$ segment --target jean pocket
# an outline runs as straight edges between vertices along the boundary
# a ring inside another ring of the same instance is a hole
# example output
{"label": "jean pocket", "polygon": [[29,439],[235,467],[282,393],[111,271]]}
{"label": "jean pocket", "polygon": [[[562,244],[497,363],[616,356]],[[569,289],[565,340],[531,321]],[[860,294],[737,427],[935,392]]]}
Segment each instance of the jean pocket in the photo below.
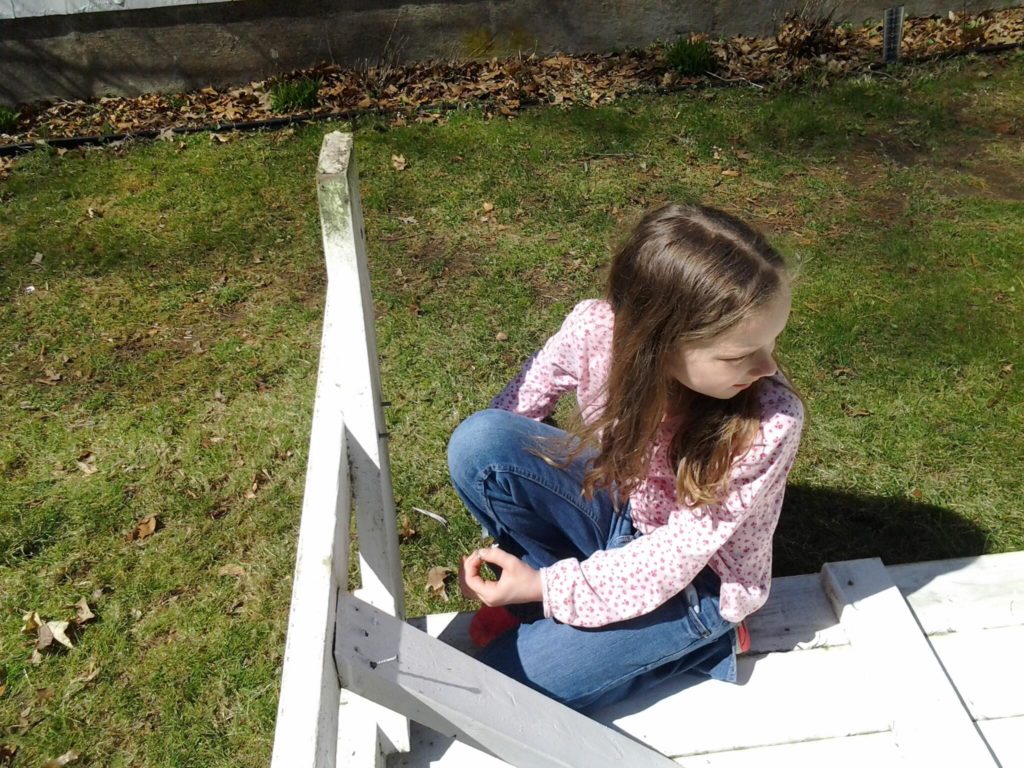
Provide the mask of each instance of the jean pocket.
{"label": "jean pocket", "polygon": [[619,548],[631,542],[635,536],[631,535],[619,535],[612,538],[607,547],[609,550]]}

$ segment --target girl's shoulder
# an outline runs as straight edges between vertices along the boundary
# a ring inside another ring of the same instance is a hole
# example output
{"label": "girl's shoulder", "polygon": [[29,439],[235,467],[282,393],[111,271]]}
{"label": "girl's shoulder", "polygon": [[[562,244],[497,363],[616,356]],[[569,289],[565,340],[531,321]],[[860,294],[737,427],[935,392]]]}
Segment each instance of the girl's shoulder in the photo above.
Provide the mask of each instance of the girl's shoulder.
{"label": "girl's shoulder", "polygon": [[781,371],[762,380],[759,392],[759,399],[761,407],[761,416],[762,432],[776,434],[794,432],[798,435],[802,428],[804,420],[804,407],[803,403]]}
{"label": "girl's shoulder", "polygon": [[597,298],[582,300],[575,305],[566,318],[566,324],[572,327],[593,328],[610,331],[614,323],[614,315],[610,303],[604,299]]}

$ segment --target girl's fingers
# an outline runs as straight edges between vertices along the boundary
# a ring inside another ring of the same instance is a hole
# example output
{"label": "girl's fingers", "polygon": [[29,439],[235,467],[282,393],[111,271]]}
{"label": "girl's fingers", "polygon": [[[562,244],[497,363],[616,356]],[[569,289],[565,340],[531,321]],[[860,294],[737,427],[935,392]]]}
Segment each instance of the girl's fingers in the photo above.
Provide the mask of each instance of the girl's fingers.
{"label": "girl's fingers", "polygon": [[465,598],[472,599],[479,599],[478,587],[483,584],[483,580],[480,576],[479,573],[482,562],[481,558],[476,557],[475,554],[463,557],[459,573],[459,578],[460,590]]}
{"label": "girl's fingers", "polygon": [[504,569],[515,565],[520,562],[519,558],[497,547],[491,547],[478,550],[473,554],[484,561],[498,566]]}

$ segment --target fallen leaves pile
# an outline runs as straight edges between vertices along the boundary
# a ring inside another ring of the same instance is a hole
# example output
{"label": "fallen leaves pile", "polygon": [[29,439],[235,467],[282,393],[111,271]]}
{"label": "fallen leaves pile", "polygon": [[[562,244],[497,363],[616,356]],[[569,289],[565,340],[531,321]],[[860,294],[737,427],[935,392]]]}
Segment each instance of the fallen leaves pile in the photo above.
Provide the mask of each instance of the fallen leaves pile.
{"label": "fallen leaves pile", "polygon": [[76,603],[65,607],[76,611],[75,616],[68,620],[43,620],[37,611],[30,611],[23,616],[24,625],[21,630],[22,634],[35,635],[36,640],[31,659],[33,666],[42,663],[43,652],[53,652],[61,646],[67,649],[73,648],[73,638],[88,623],[96,618],[89,606],[87,599],[83,597]]}
{"label": "fallen leaves pile", "polygon": [[[736,37],[709,42],[719,63],[717,72],[698,76],[682,76],[667,65],[664,46],[617,54],[532,56],[488,61],[435,62],[350,69],[331,66],[293,72],[280,78],[222,91],[209,87],[183,94],[148,94],[132,98],[106,97],[88,101],[64,101],[23,109],[13,134],[0,134],[0,147],[82,136],[106,136],[150,132],[170,141],[175,130],[230,126],[285,117],[305,118],[353,115],[362,112],[381,112],[399,126],[408,122],[441,122],[446,112],[475,102],[483,107],[486,116],[512,117],[525,105],[607,104],[627,94],[676,90],[719,82],[779,85],[810,78],[823,82],[881,65],[882,25],[853,28],[796,16],[788,19],[773,38]],[[1024,44],[1024,8],[1011,8],[972,16],[951,12],[945,17],[908,19],[904,26],[902,57],[907,61]],[[290,115],[272,112],[270,90],[277,83],[305,78],[321,80],[316,107]]]}

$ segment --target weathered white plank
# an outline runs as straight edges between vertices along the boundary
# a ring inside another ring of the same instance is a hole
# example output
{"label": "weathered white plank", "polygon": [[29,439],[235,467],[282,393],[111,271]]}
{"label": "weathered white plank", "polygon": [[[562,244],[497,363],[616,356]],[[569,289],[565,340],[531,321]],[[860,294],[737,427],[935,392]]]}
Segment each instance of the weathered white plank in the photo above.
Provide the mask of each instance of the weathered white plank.
{"label": "weathered white plank", "polygon": [[999,761],[1001,768],[1024,768],[1024,717],[1016,717],[994,720],[979,721],[978,727]]}
{"label": "weathered white plank", "polygon": [[[898,768],[905,765],[891,731],[870,734],[742,749],[680,757],[674,761],[689,768],[813,768],[862,768],[873,765],[882,768]],[[472,747],[418,724],[412,724],[412,747],[410,753],[393,755],[387,760],[387,768],[506,768],[509,764]],[[692,731],[690,713],[679,711],[674,726],[676,730]]]}
{"label": "weathered white plank", "polygon": [[820,578],[815,574],[773,578],[768,600],[763,607],[747,619],[751,637],[751,653],[757,653],[835,646],[847,644],[848,640],[821,586]]}
{"label": "weathered white plank", "polygon": [[674,764],[669,759],[635,741],[557,703],[543,695],[491,669],[345,592],[339,596],[335,655],[343,686],[444,734],[456,737],[520,768],[622,768],[666,768]]}
{"label": "weathered white plank", "polygon": [[273,768],[331,768],[335,765],[339,686],[332,650],[337,594],[347,578],[350,497],[343,416],[338,382],[344,375],[344,360],[338,353],[337,306],[329,291],[325,307],[320,359],[293,582],[272,761]]}
{"label": "weathered white plank", "polygon": [[[395,616],[404,617],[404,588],[401,572],[386,427],[383,412],[373,310],[356,160],[351,135],[332,131],[323,140],[318,166],[317,185],[329,293],[337,297],[339,312],[337,354],[346,372],[337,382],[345,418],[346,440],[359,538],[360,594],[365,600]],[[409,722],[397,713],[380,712],[378,724],[390,750],[407,751],[409,744]]]}
{"label": "weathered white plank", "polygon": [[966,630],[1019,625],[1024,623],[1024,552],[1012,552],[976,557],[887,566],[890,577],[907,599],[922,627],[928,635]]}
{"label": "weathered white plank", "polygon": [[967,631],[933,636],[930,642],[973,718],[977,720],[1004,718],[1024,715],[1024,665],[1020,654],[1024,646],[1024,625],[985,630]]}
{"label": "weathered white plank", "polygon": [[408,753],[392,755],[387,762],[387,768],[464,768],[468,766],[475,768],[509,768],[509,763],[449,736],[445,736],[425,726],[414,722],[411,726],[411,748]]}
{"label": "weathered white plank", "polygon": [[337,382],[342,398],[359,538],[363,598],[395,616],[404,616],[404,601],[392,485],[381,396],[373,307],[366,254],[365,237],[358,182],[358,170],[350,135],[334,131],[324,137],[318,166],[317,185],[324,247],[330,291],[339,298],[339,354],[344,361],[345,375]]}
{"label": "weathered white plank", "polygon": [[385,768],[386,758],[382,735],[379,730],[378,723],[382,707],[342,687],[340,698],[338,724],[337,765],[346,768]]}
{"label": "weathered white plank", "polygon": [[881,768],[920,768],[905,763],[891,731],[850,737],[804,742],[686,757],[682,761],[689,768],[863,768],[870,766]]}
{"label": "weathered white plank", "polygon": [[882,562],[878,558],[826,564],[822,570],[823,583],[850,640],[851,647],[874,686],[880,705],[890,712],[897,741],[910,765],[968,765],[979,768],[996,764],[916,621],[909,607],[890,578]]}
{"label": "weathered white plank", "polygon": [[[889,730],[890,720],[878,701],[879,689],[850,646],[739,657],[739,685],[706,679],[692,684],[693,678],[667,682],[643,694],[594,714],[596,721],[612,725],[665,754],[675,757],[869,733]],[[822,706],[822,695],[828,690],[828,706]]]}

